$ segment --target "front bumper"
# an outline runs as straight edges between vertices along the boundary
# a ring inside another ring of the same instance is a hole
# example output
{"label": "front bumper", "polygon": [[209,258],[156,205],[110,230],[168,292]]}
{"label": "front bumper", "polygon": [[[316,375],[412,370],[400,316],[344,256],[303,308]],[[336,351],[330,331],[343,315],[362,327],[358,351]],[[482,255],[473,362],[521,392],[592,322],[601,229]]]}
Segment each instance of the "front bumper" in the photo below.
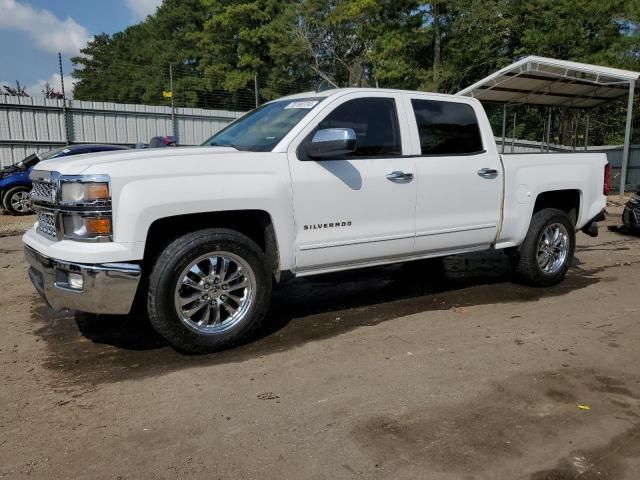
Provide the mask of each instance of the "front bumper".
{"label": "front bumper", "polygon": [[[127,314],[131,309],[141,276],[141,269],[139,265],[131,263],[84,264],[67,262],[50,258],[25,245],[25,256],[30,267],[28,273],[30,278],[36,289],[53,310],[67,309],[100,314]],[[80,275],[82,279],[82,285],[80,289],[70,287],[68,278],[70,273]]]}

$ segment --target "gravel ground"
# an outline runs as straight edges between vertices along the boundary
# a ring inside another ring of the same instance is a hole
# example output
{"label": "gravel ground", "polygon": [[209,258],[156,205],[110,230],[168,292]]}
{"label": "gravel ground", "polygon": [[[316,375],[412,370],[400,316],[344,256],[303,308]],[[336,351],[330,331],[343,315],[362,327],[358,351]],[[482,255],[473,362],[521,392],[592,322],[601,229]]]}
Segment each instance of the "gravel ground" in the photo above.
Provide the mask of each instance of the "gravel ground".
{"label": "gravel ground", "polygon": [[4,214],[0,214],[0,237],[3,237],[21,234],[33,226],[36,220],[36,215],[15,216]]}
{"label": "gravel ground", "polygon": [[[207,356],[181,356],[154,335],[143,318],[52,313],[35,294],[27,279],[19,236],[0,238],[0,314],[3,324],[0,347],[0,478],[299,479],[373,478],[414,479],[632,480],[640,477],[640,238],[605,231],[595,240],[580,234],[575,263],[563,285],[546,289],[527,288],[513,283],[502,254],[468,255],[443,261],[371,269],[293,281],[277,289],[267,328],[252,342],[229,351]],[[610,218],[610,224],[620,223],[619,209]]]}

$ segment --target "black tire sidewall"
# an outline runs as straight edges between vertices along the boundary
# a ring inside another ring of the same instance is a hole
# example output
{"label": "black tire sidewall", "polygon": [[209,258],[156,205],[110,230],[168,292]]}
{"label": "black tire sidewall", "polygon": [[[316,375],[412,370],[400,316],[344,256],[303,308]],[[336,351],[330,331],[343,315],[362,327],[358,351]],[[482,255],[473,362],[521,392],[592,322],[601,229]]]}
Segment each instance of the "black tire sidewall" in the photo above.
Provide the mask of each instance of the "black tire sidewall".
{"label": "black tire sidewall", "polygon": [[[167,246],[157,259],[153,267],[149,280],[147,304],[150,321],[158,333],[177,349],[189,353],[207,353],[231,347],[259,326],[269,305],[272,285],[270,273],[266,267],[267,263],[261,250],[254,242],[247,237],[234,231],[222,229],[209,229],[188,234],[179,238]],[[256,289],[253,304],[243,320],[226,331],[215,335],[203,335],[191,330],[182,323],[175,310],[174,299],[175,287],[183,270],[196,258],[215,251],[220,251],[232,253],[244,259],[252,269],[255,277]]]}
{"label": "black tire sidewall", "polygon": [[30,188],[25,186],[15,186],[6,191],[4,195],[2,200],[4,209],[10,214],[15,216],[19,216],[31,214],[32,212],[31,208],[26,212],[19,212],[14,209],[11,205],[11,197],[18,192],[23,191],[28,193],[30,190]]}
{"label": "black tire sidewall", "polygon": [[[576,238],[575,226],[567,214],[563,211],[556,209],[544,209],[535,213],[532,219],[529,230],[525,239],[519,250],[517,260],[514,262],[516,273],[527,283],[538,286],[549,286],[558,284],[562,281],[571,265],[575,250],[575,236]],[[567,231],[569,243],[569,251],[564,265],[559,271],[551,274],[543,271],[538,264],[537,255],[537,248],[545,228],[554,223],[558,223],[563,225]]]}

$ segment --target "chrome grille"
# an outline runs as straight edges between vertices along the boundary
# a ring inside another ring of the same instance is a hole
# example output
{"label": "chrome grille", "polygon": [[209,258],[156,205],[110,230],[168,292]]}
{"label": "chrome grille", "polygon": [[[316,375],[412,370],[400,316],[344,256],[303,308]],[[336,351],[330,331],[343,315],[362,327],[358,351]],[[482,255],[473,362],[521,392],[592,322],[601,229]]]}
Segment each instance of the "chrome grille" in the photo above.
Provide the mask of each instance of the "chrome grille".
{"label": "chrome grille", "polygon": [[37,232],[42,235],[53,240],[57,239],[57,235],[56,222],[55,215],[51,213],[39,211],[37,214],[38,224],[37,228]]}
{"label": "chrome grille", "polygon": [[55,199],[55,191],[53,185],[50,181],[43,180],[34,180],[31,194],[32,200],[37,201],[53,204]]}

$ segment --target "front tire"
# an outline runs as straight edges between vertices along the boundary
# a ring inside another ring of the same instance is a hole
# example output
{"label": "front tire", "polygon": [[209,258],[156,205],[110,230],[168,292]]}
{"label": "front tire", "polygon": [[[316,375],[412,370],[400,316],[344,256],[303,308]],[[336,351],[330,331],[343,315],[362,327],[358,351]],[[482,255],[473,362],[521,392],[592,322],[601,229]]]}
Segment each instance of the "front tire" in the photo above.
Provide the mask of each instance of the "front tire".
{"label": "front tire", "polygon": [[247,337],[261,324],[270,303],[272,283],[267,261],[263,252],[251,239],[235,231],[224,229],[206,229],[187,234],[170,243],[159,256],[153,265],[149,279],[147,305],[150,321],[156,331],[178,350],[190,353],[206,353],[228,348]]}
{"label": "front tire", "polygon": [[564,211],[549,208],[538,211],[533,215],[528,232],[524,241],[512,257],[512,265],[519,278],[528,284],[536,286],[551,286],[562,282],[572,261],[575,248],[575,227],[569,216]]}
{"label": "front tire", "polygon": [[29,193],[31,188],[24,186],[16,186],[7,191],[3,198],[3,207],[8,213],[15,216],[26,215],[32,213]]}

